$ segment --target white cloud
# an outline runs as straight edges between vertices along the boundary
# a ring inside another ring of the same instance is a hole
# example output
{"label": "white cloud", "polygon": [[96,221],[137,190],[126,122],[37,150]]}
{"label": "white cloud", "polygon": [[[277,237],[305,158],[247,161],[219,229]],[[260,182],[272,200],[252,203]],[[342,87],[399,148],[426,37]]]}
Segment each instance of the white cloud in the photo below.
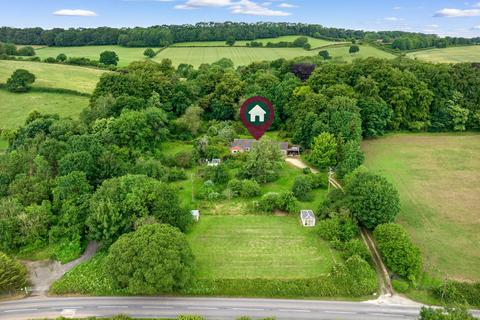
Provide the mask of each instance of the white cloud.
{"label": "white cloud", "polygon": [[299,6],[288,3],[282,3],[278,5],[280,6],[278,7],[283,8],[295,8]]}
{"label": "white cloud", "polygon": [[404,8],[400,6],[395,6],[394,8],[393,6],[393,10],[400,10]]}
{"label": "white cloud", "polygon": [[394,17],[388,17],[384,18],[384,20],[389,21],[399,21],[403,20],[402,18]]}
{"label": "white cloud", "polygon": [[207,7],[228,7],[233,14],[240,14],[260,16],[287,16],[292,13],[278,10],[273,10],[269,8],[265,5],[261,5],[257,3],[250,0],[240,0],[236,1],[228,0],[189,0],[184,3],[175,6],[176,9],[195,9]]}
{"label": "white cloud", "polygon": [[476,30],[480,30],[480,25],[476,25],[478,26],[474,26],[472,29]]}
{"label": "white cloud", "polygon": [[80,16],[87,17],[96,16],[98,15],[94,12],[89,10],[77,9],[63,9],[53,12],[54,15],[61,16]]}
{"label": "white cloud", "polygon": [[444,9],[437,11],[434,15],[434,17],[471,17],[480,16],[480,9],[460,9],[448,8],[444,8]]}
{"label": "white cloud", "polygon": [[272,2],[268,1],[269,2],[263,2],[262,5],[264,6],[268,6],[272,5]]}
{"label": "white cloud", "polygon": [[472,6],[476,7],[480,7],[480,2],[477,2],[477,3]]}
{"label": "white cloud", "polygon": [[430,24],[432,25],[428,25],[428,27],[433,28],[437,28],[440,26],[436,24]]}

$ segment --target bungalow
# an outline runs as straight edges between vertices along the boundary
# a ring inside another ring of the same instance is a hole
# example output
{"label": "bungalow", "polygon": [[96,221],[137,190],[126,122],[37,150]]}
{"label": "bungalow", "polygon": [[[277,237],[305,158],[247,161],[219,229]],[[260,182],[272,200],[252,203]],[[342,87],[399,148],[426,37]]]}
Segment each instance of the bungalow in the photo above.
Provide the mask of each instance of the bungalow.
{"label": "bungalow", "polygon": [[316,222],[315,216],[312,210],[301,210],[300,215],[301,221],[303,226],[307,227],[311,227],[315,226]]}
{"label": "bungalow", "polygon": [[[251,139],[234,139],[234,140],[231,145],[230,150],[232,154],[235,154],[250,151],[253,145],[256,141],[257,140]],[[289,147],[289,143],[287,142],[280,142],[279,145],[280,150],[282,154],[286,156],[289,155],[299,155],[300,153],[300,147],[295,145],[291,147]]]}

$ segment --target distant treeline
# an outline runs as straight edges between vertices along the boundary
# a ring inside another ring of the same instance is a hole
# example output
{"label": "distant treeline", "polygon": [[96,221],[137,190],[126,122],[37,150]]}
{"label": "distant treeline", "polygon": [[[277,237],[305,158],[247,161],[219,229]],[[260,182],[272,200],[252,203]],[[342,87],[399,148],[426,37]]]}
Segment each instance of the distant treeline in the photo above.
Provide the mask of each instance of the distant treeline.
{"label": "distant treeline", "polygon": [[98,45],[118,45],[130,47],[161,47],[180,42],[205,41],[223,41],[232,36],[237,40],[251,40],[289,35],[301,35],[334,40],[355,40],[378,41],[394,49],[405,50],[432,47],[442,47],[460,44],[464,45],[480,43],[480,38],[469,39],[465,38],[443,38],[433,35],[395,31],[370,32],[337,28],[330,28],[317,24],[289,23],[272,23],[268,22],[252,23],[238,23],[228,22],[220,23],[206,22],[193,25],[188,24],[182,25],[165,25],[143,28],[139,27],[133,28],[111,28],[107,27],[66,29],[56,28],[49,30],[45,30],[41,28],[20,28],[0,27],[0,42],[28,45],[69,46]]}

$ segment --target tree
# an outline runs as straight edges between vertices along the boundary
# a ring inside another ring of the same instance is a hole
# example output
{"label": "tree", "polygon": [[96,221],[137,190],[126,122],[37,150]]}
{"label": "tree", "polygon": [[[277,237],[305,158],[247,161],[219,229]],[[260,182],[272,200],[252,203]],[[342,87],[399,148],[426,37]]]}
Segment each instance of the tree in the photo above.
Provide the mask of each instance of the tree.
{"label": "tree", "polygon": [[308,38],[306,37],[297,37],[293,42],[293,46],[303,48],[308,44]]}
{"label": "tree", "polygon": [[312,189],[312,178],[308,175],[300,175],[295,178],[292,188],[292,192],[296,198],[300,200],[305,201],[310,199],[310,194],[309,194]]}
{"label": "tree", "polygon": [[320,50],[318,54],[325,60],[327,60],[331,59],[331,57],[328,51],[326,50]]}
{"label": "tree", "polygon": [[422,268],[422,260],[420,250],[412,243],[406,230],[401,225],[392,223],[378,225],[374,230],[373,234],[384,262],[389,269],[396,274],[406,278],[411,281],[414,281],[420,273]]}
{"label": "tree", "polygon": [[255,180],[259,183],[264,183],[276,180],[278,177],[278,169],[282,161],[282,157],[278,143],[270,140],[263,139],[258,142],[255,142],[248,154],[246,161],[240,170],[239,175],[242,178],[251,179]]}
{"label": "tree", "polygon": [[362,151],[358,142],[351,140],[341,146],[340,158],[339,163],[337,167],[337,173],[340,178],[342,178],[349,173],[352,172],[363,163],[364,159],[364,155]]}
{"label": "tree", "polygon": [[226,40],[226,44],[229,46],[233,46],[234,45],[236,41],[234,36],[228,36]]}
{"label": "tree", "polygon": [[337,145],[335,137],[331,134],[327,132],[323,132],[318,136],[314,139],[311,152],[308,156],[308,160],[313,164],[318,167],[323,169],[328,168],[335,165],[336,163]]}
{"label": "tree", "polygon": [[145,54],[143,55],[149,58],[152,58],[156,56],[156,52],[151,48],[149,48],[145,50],[143,54]]}
{"label": "tree", "polygon": [[7,81],[6,86],[7,90],[11,91],[12,92],[26,92],[30,89],[30,85],[35,82],[35,75],[26,70],[22,69],[17,69],[11,76]]}
{"label": "tree", "polygon": [[366,171],[356,171],[350,179],[346,187],[347,204],[350,210],[359,222],[372,231],[377,225],[385,223],[393,222],[400,209],[400,202],[398,192],[392,184],[383,177]]}
{"label": "tree", "polygon": [[35,51],[33,47],[29,46],[24,46],[17,50],[17,55],[22,56],[35,56]]}
{"label": "tree", "polygon": [[349,53],[353,54],[359,52],[360,50],[359,46],[354,44],[355,45],[351,45],[349,49]]}
{"label": "tree", "polygon": [[63,53],[61,53],[57,55],[56,60],[59,62],[63,62],[67,60],[67,56]]}
{"label": "tree", "polygon": [[103,51],[100,55],[100,57],[99,62],[104,64],[107,65],[112,65],[116,66],[119,60],[119,58],[115,51]]}
{"label": "tree", "polygon": [[163,224],[148,224],[139,227],[136,231],[122,235],[109,249],[107,258],[108,274],[111,278],[115,287],[126,290],[129,294],[158,294],[171,293],[186,287],[192,278],[194,258],[185,236],[177,229],[171,226]]}
{"label": "tree", "polygon": [[27,278],[27,271],[26,267],[19,262],[8,256],[4,253],[0,251],[0,292],[4,293],[13,290],[17,290],[26,287],[28,283]]}

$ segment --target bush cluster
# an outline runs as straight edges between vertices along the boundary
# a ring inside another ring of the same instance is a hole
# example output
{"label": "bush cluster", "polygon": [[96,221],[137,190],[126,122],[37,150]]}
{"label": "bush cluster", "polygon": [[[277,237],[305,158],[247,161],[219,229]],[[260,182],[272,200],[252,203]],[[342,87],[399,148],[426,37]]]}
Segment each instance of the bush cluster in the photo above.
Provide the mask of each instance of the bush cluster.
{"label": "bush cluster", "polygon": [[440,286],[435,287],[432,291],[434,296],[438,299],[444,303],[449,305],[468,304],[471,306],[479,308],[480,306],[480,282],[472,283],[461,282],[455,281],[448,281]]}
{"label": "bush cluster", "polygon": [[258,209],[265,212],[272,212],[275,210],[279,210],[290,213],[295,212],[298,208],[298,202],[292,192],[279,192],[281,193],[274,192],[270,192],[263,195],[257,204]]}
{"label": "bush cluster", "polygon": [[399,224],[390,223],[380,225],[374,230],[373,234],[379,250],[386,265],[391,271],[411,281],[415,281],[420,273],[422,268],[422,258],[419,248],[412,243],[406,230]]}

